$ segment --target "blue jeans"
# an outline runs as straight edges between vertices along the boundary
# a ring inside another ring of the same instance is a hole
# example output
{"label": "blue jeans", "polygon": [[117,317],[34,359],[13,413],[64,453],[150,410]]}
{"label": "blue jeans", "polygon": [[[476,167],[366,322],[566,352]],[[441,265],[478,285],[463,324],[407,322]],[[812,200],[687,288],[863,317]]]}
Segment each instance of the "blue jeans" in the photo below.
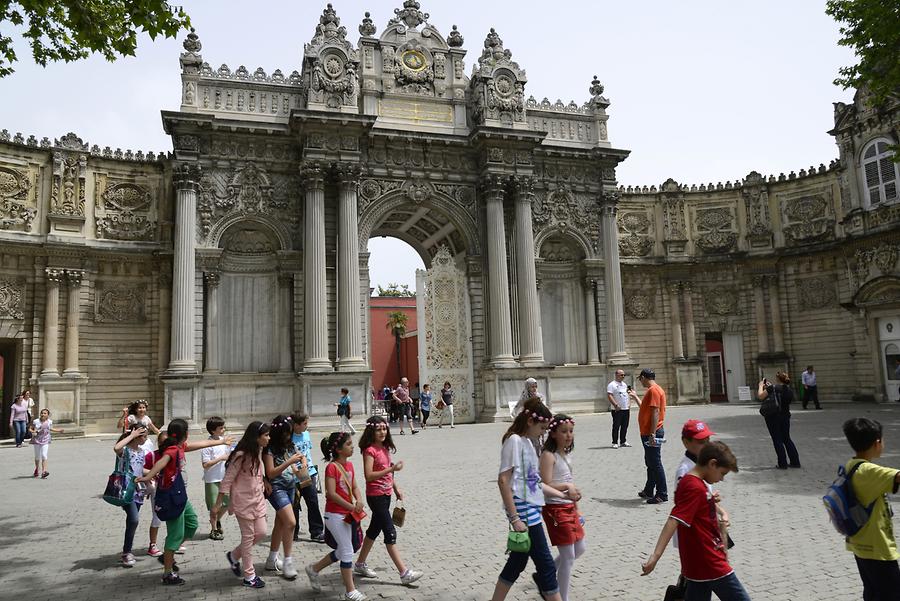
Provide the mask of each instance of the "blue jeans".
{"label": "blue jeans", "polygon": [[[302,489],[298,490],[295,494],[300,494],[305,502],[307,507],[307,513],[310,538],[316,538],[321,537],[324,532],[324,524],[321,512],[319,507],[316,488],[318,474],[311,475],[312,484]],[[299,521],[300,505],[298,503],[294,505],[295,527],[294,534],[296,537],[299,533]]]}
{"label": "blue jeans", "polygon": [[544,531],[543,522],[533,526],[529,526],[528,530],[531,541],[531,547],[529,553],[510,552],[506,563],[500,575],[499,580],[511,586],[517,579],[526,566],[530,556],[535,565],[539,591],[545,595],[551,595],[559,592],[559,588],[556,575],[556,566],[550,551]]}
{"label": "blue jeans", "polygon": [[277,487],[273,487],[268,499],[273,508],[277,511],[284,507],[292,504],[295,492],[295,488],[293,486],[289,489],[285,489]]}
{"label": "blue jeans", "polygon": [[132,552],[134,538],[139,522],[139,514],[142,504],[133,502],[122,507],[126,514],[126,524],[123,548],[123,554]]}
{"label": "blue jeans", "polygon": [[[664,500],[668,500],[667,487],[665,475],[661,459],[661,445],[649,446],[650,436],[641,435],[641,439],[644,450],[644,457],[647,473],[647,479],[643,492],[649,498],[658,497]],[[656,438],[664,438],[664,428],[660,427],[655,434]]]}
{"label": "blue jeans", "polygon": [[727,576],[715,580],[702,582],[687,580],[687,586],[684,601],[710,601],[713,591],[721,601],[751,601],[750,597],[738,579],[735,573],[733,572]]}
{"label": "blue jeans", "polygon": [[15,442],[17,446],[21,445],[25,437],[26,429],[26,421],[17,420],[13,422]]}

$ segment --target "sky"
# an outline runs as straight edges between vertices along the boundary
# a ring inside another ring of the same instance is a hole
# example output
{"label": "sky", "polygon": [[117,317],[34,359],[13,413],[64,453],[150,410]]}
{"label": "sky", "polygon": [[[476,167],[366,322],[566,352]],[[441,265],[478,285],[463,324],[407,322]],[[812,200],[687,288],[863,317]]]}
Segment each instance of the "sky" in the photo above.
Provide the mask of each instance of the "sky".
{"label": "sky", "polygon": [[[597,74],[610,101],[609,137],[614,146],[632,151],[616,173],[622,185],[658,185],[670,177],[687,185],[739,179],[753,170],[766,174],[795,171],[837,158],[837,148],[827,132],[833,125],[832,102],[852,100],[852,92],[831,84],[840,67],[855,62],[851,51],[837,45],[839,25],[824,13],[824,0],[760,0],[736,2],[713,0],[619,2],[586,0],[549,3],[502,0],[423,0],[421,10],[430,13],[429,23],[446,35],[455,23],[465,39],[467,75],[478,56],[489,28],[495,27],[515,59],[527,72],[526,96],[584,103],[592,77]],[[72,130],[90,144],[157,152],[171,149],[171,142],[162,130],[160,110],[178,110],[180,101],[179,56],[183,34],[176,41],[141,38],[136,55],[111,63],[98,56],[70,64],[33,65],[26,45],[16,44],[20,60],[13,75],[0,79],[0,129],[54,139]],[[258,3],[186,0],[179,2],[189,14],[203,45],[202,56],[214,69],[223,63],[232,68],[299,70],[304,43],[310,40],[326,2],[270,1]],[[390,258],[370,267],[373,286],[394,281],[414,285],[414,270],[423,266],[411,247],[391,239],[381,239],[369,249]],[[331,0],[352,42],[359,40],[357,27],[368,10],[380,34],[403,0]]]}

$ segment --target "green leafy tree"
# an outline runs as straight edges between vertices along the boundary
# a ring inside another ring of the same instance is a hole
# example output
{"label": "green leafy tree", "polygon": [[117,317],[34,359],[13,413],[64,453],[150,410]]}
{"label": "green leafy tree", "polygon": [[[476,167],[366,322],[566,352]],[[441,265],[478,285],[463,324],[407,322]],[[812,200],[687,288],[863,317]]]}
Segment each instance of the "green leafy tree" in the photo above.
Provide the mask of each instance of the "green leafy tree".
{"label": "green leafy tree", "polygon": [[[35,62],[42,66],[58,61],[70,62],[85,58],[94,52],[100,53],[110,62],[121,56],[133,56],[137,47],[137,35],[142,32],[155,39],[159,36],[171,38],[190,26],[189,16],[179,7],[174,7],[164,0],[22,0],[15,2],[0,0],[0,26],[7,32],[10,28],[30,45]],[[11,36],[0,33],[0,78],[15,72],[13,66],[18,60]]]}
{"label": "green leafy tree", "polygon": [[388,320],[386,324],[387,328],[391,331],[395,338],[395,351],[398,374],[402,377],[401,357],[400,353],[401,343],[401,338],[406,332],[408,320],[408,316],[403,311],[395,311],[388,314]]}
{"label": "green leafy tree", "polygon": [[858,64],[841,68],[834,83],[845,88],[866,88],[872,93],[875,104],[883,104],[891,95],[897,95],[900,90],[900,3],[895,0],[827,0],[826,13],[840,23],[841,40],[839,44],[853,49],[858,59]]}
{"label": "green leafy tree", "polygon": [[409,290],[409,286],[405,284],[399,285],[396,283],[388,283],[387,287],[378,286],[378,296],[385,297],[415,297],[415,292]]}

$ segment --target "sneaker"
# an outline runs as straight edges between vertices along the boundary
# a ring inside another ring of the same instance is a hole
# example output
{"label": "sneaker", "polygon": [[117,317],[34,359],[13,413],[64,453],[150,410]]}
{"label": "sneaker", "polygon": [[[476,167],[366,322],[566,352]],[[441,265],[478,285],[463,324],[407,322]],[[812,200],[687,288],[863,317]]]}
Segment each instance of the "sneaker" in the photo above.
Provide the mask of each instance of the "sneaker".
{"label": "sneaker", "polygon": [[[176,562],[173,562],[173,566],[172,569],[174,573],[178,573],[179,571],[179,567]],[[156,557],[160,564],[164,565],[164,555],[160,555]]]}
{"label": "sneaker", "polygon": [[310,537],[312,541],[318,543],[323,544],[325,543],[325,539],[324,534],[320,534],[318,535]]}
{"label": "sneaker", "polygon": [[236,561],[232,558],[232,554],[230,550],[226,554],[226,559],[229,564],[230,569],[236,577],[241,577],[242,574],[240,562]]}
{"label": "sneaker", "polygon": [[664,498],[657,496],[656,497],[650,498],[646,500],[646,503],[652,505],[657,504],[661,504],[667,502],[667,498]]}
{"label": "sneaker", "polygon": [[612,443],[611,448],[616,449],[620,448],[618,447],[620,446],[616,443]]}
{"label": "sneaker", "polygon": [[402,585],[408,585],[413,583],[422,577],[424,574],[423,572],[410,569],[407,569],[406,573],[401,575],[400,579]]}
{"label": "sneaker", "polygon": [[265,571],[273,571],[277,573],[282,572],[283,568],[283,561],[279,558],[274,559],[268,558],[265,563]]}
{"label": "sneaker", "polygon": [[358,590],[355,590],[344,594],[341,598],[342,600],[351,601],[365,601],[368,597]]}
{"label": "sneaker", "polygon": [[649,495],[642,490],[637,493],[637,495],[641,498],[646,499],[650,498],[650,495]]}
{"label": "sneaker", "polygon": [[162,581],[164,585],[182,585],[186,582],[178,574],[173,572],[174,573],[167,574],[163,576]]}
{"label": "sneaker", "polygon": [[298,576],[298,572],[294,566],[293,557],[289,556],[284,558],[283,565],[283,577],[288,580],[294,580]]}
{"label": "sneaker", "polygon": [[121,563],[123,567],[130,568],[134,566],[136,562],[134,555],[131,553],[123,553],[121,556]]}
{"label": "sneaker", "polygon": [[163,555],[163,551],[159,549],[156,544],[150,544],[147,551],[147,555],[154,557],[158,557]]}
{"label": "sneaker", "polygon": [[411,434],[415,435],[416,434],[418,433],[418,430],[411,430]]}
{"label": "sneaker", "polygon": [[455,426],[453,425],[450,426],[451,429],[455,429]]}
{"label": "sneaker", "polygon": [[630,443],[624,442],[622,444],[621,442],[621,447],[631,447],[632,445]]}
{"label": "sneaker", "polygon": [[259,576],[255,576],[252,580],[243,579],[242,582],[243,586],[258,589],[265,587],[265,583]]}
{"label": "sneaker", "polygon": [[186,553],[186,547],[182,545],[174,552],[177,554],[182,555]]}
{"label": "sneaker", "polygon": [[318,572],[315,571],[313,564],[310,564],[305,567],[305,572],[309,580],[311,588],[315,592],[321,592],[322,588],[320,581]]}
{"label": "sneaker", "polygon": [[41,476],[42,479],[45,479],[50,475],[48,471],[44,471]]}
{"label": "sneaker", "polygon": [[377,578],[378,576],[376,572],[365,564],[355,563],[353,569],[353,573],[362,577],[371,578]]}
{"label": "sneaker", "polygon": [[405,433],[402,429],[400,432],[400,435],[405,435]]}

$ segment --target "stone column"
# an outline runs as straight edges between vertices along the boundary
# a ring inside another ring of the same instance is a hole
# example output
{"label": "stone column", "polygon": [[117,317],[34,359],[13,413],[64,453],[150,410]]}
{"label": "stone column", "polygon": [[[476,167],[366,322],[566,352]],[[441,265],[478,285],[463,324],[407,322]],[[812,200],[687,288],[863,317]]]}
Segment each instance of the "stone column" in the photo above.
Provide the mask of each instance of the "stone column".
{"label": "stone column", "polygon": [[194,348],[195,295],[195,259],[197,192],[199,187],[200,169],[198,165],[184,163],[176,166],[173,175],[176,192],[176,207],[172,294],[172,324],[170,361],[168,371],[172,373],[195,374],[197,370]]}
{"label": "stone column", "polygon": [[43,342],[44,347],[42,376],[58,376],[58,345],[59,325],[58,321],[59,305],[59,286],[65,272],[61,269],[47,268],[45,271],[47,288]]}
{"label": "stone column", "polygon": [[762,276],[754,276],[751,281],[753,287],[756,330],[758,342],[758,353],[763,354],[768,351],[768,347],[766,321],[766,313],[764,303],[764,292],[763,287],[766,279]]}
{"label": "stone column", "polygon": [[682,325],[679,295],[680,283],[670,283],[668,286],[670,301],[670,317],[672,330],[673,356],[674,359],[680,359],[684,358],[683,342],[682,335]]}
{"label": "stone column", "polygon": [[614,191],[606,191],[603,196],[603,204],[601,210],[603,243],[605,267],[605,279],[607,310],[607,325],[609,336],[609,351],[607,355],[608,362],[613,364],[630,361],[625,350],[624,321],[624,303],[622,291],[621,270],[619,258],[616,218],[618,194]]}
{"label": "stone column", "polygon": [[490,297],[491,362],[497,367],[510,367],[516,365],[512,353],[512,344],[509,287],[507,268],[507,254],[503,204],[504,186],[499,176],[490,176],[483,181],[485,197],[488,249],[488,270]]}
{"label": "stone column", "polygon": [[767,278],[770,282],[769,289],[769,302],[772,325],[773,343],[773,351],[777,353],[784,351],[784,342],[783,327],[780,306],[777,275],[772,275]]}
{"label": "stone column", "polygon": [[515,221],[516,227],[516,255],[517,277],[520,360],[523,365],[530,366],[540,365],[544,362],[540,311],[536,280],[534,236],[532,222],[533,183],[530,178],[519,178],[516,183]]}
{"label": "stone column", "polygon": [[326,284],[324,194],[325,180],[325,173],[321,165],[313,163],[306,166],[304,172],[305,188],[304,241],[304,315],[305,353],[304,370],[309,371],[330,371],[332,367],[328,352],[328,320]]}
{"label": "stone column", "polygon": [[206,290],[206,347],[204,351],[206,372],[216,373],[220,371],[219,357],[218,298],[218,289],[220,281],[220,273],[213,271],[203,273]]}
{"label": "stone column", "polygon": [[171,274],[165,271],[161,271],[157,276],[159,305],[157,318],[158,322],[159,333],[157,353],[158,353],[158,366],[159,370],[164,371],[167,367],[169,362],[171,323],[171,314],[170,310],[171,300]]}
{"label": "stone column", "polygon": [[590,365],[596,365],[600,364],[599,353],[595,298],[595,280],[591,278],[586,278],[583,283],[587,330],[586,334],[587,340],[587,363]]}
{"label": "stone column", "polygon": [[692,284],[689,282],[684,282],[682,286],[684,297],[684,329],[686,344],[687,357],[693,358],[698,356],[696,335],[694,317],[692,302]]}
{"label": "stone column", "polygon": [[281,273],[278,278],[280,295],[280,314],[278,320],[279,326],[279,372],[290,372],[293,370],[292,353],[292,297],[294,278],[293,273]]}
{"label": "stone column", "polygon": [[75,376],[80,375],[79,364],[79,333],[80,311],[80,291],[83,272],[67,270],[66,275],[68,286],[67,315],[66,330],[64,375]]}
{"label": "stone column", "polygon": [[338,362],[337,366],[339,370],[365,369],[366,365],[362,355],[362,340],[359,257],[358,205],[359,165],[342,165],[339,172],[340,183],[338,248]]}

